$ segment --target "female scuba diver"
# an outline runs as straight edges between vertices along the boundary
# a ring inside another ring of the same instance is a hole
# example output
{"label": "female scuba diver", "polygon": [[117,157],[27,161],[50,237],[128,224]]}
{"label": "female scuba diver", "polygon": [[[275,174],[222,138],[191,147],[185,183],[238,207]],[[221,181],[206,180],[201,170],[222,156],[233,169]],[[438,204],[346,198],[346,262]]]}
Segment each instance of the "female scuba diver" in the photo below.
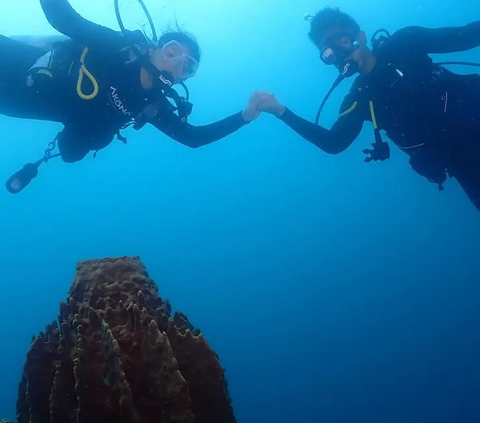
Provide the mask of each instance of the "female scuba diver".
{"label": "female scuba diver", "polygon": [[[97,151],[109,145],[117,134],[119,140],[126,142],[119,131],[131,125],[137,130],[149,123],[171,138],[191,148],[197,148],[226,137],[258,117],[259,113],[251,101],[246,109],[215,123],[203,126],[193,126],[186,121],[193,106],[171,87],[176,84],[182,84],[197,73],[200,57],[199,46],[195,40],[182,31],[165,33],[154,45],[139,31],[116,31],[93,23],[80,16],[66,0],[40,0],[44,13],[52,27],[66,36],[64,41],[56,42],[48,52],[37,45],[27,44],[0,35],[0,55],[3,59],[0,68],[0,114],[27,119],[45,120],[62,123],[64,127],[46,149],[43,158],[34,163],[29,163],[6,182],[8,192],[19,193],[37,174],[39,165],[58,155],[68,164],[81,160],[91,151]],[[57,145],[60,153],[52,154]]]}

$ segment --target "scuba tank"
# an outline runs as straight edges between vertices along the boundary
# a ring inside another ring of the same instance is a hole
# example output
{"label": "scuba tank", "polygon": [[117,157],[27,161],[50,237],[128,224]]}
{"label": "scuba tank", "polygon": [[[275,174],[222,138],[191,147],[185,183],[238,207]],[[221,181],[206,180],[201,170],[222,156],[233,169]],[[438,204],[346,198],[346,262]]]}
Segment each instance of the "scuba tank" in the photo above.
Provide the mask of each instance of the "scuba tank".
{"label": "scuba tank", "polygon": [[30,46],[38,48],[46,53],[50,51],[54,48],[55,44],[66,41],[70,40],[70,38],[66,36],[62,35],[52,35],[50,36],[46,35],[42,36],[24,35],[19,35],[17,36],[9,36],[8,38],[21,43],[26,44]]}

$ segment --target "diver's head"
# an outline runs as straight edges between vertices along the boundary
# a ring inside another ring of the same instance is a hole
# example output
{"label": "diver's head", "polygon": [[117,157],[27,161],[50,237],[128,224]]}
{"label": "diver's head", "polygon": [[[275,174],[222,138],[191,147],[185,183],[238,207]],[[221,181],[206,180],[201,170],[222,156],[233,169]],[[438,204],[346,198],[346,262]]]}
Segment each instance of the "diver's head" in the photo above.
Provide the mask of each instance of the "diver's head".
{"label": "diver's head", "polygon": [[370,50],[367,45],[366,34],[361,30],[359,25],[353,18],[336,8],[327,7],[316,14],[310,21],[310,26],[309,38],[319,50],[320,57],[323,62],[328,65],[334,65],[341,73],[347,63],[354,64],[351,68],[356,70],[352,74],[358,70],[363,71],[366,63],[372,55]]}
{"label": "diver's head", "polygon": [[163,34],[158,41],[158,45],[150,50],[150,61],[159,71],[164,72],[172,77],[172,84],[183,82],[195,75],[198,69],[200,60],[200,49],[196,40],[190,35],[181,31],[171,31]]}

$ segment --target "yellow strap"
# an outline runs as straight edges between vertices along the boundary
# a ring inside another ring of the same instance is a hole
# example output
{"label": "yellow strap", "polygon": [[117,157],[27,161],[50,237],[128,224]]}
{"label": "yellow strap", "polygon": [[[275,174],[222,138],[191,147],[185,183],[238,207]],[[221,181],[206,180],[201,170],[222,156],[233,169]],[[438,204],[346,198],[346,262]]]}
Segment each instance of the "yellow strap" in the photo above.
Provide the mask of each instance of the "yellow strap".
{"label": "yellow strap", "polygon": [[[98,83],[92,74],[88,70],[85,65],[84,61],[87,54],[89,50],[85,48],[82,53],[80,60],[80,67],[79,76],[76,87],[77,91],[77,95],[84,100],[90,100],[94,98],[98,95],[99,89]],[[90,94],[84,94],[82,91],[82,87],[83,79],[85,75],[91,82],[93,86],[93,92]]]}
{"label": "yellow strap", "polygon": [[372,121],[374,128],[374,129],[378,129],[377,121],[376,119],[376,115],[375,113],[373,101],[369,101],[369,104]]}
{"label": "yellow strap", "polygon": [[[369,105],[372,121],[374,128],[374,129],[378,129],[378,125],[377,123],[375,111],[373,101],[369,101]],[[342,117],[354,111],[358,104],[356,100],[351,107],[339,115],[339,117]]]}
{"label": "yellow strap", "polygon": [[344,116],[354,111],[357,106],[358,102],[356,100],[351,107],[339,115],[339,118]]}
{"label": "yellow strap", "polygon": [[41,69],[36,72],[38,74],[42,74],[46,75],[50,77],[53,77],[52,73],[49,70],[45,69]]}

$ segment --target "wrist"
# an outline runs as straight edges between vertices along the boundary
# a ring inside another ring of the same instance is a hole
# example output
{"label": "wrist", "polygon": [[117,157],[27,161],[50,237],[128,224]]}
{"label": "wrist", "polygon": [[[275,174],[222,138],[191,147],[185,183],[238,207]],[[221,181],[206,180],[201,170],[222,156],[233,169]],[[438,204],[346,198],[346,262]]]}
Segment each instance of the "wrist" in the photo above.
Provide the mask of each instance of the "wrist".
{"label": "wrist", "polygon": [[286,111],[286,107],[282,105],[278,105],[280,106],[275,111],[275,113],[274,113],[277,118],[281,118],[285,112]]}
{"label": "wrist", "polygon": [[249,123],[254,120],[255,117],[253,111],[247,108],[241,112],[241,115],[245,123]]}

